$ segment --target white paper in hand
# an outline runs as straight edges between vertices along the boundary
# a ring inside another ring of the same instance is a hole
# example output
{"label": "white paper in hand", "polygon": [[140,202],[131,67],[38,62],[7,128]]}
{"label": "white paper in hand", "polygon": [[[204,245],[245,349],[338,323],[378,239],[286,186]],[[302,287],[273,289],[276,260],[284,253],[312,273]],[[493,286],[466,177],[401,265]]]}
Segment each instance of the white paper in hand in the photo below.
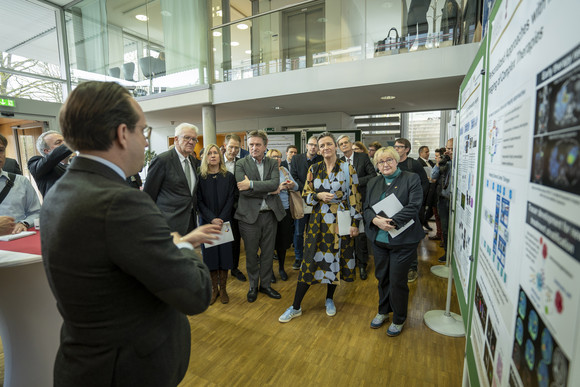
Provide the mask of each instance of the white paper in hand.
{"label": "white paper in hand", "polygon": [[[403,209],[403,206],[396,196],[394,194],[390,194],[389,196],[372,206],[372,207],[376,214],[383,212],[388,218],[391,218],[401,210]],[[413,218],[404,225],[398,229],[394,229],[388,232],[392,238],[397,236],[410,227],[414,222]]]}
{"label": "white paper in hand", "polygon": [[206,249],[210,248],[226,243],[232,242],[234,239],[232,230],[230,222],[224,222],[222,225],[221,233],[218,239],[214,241],[210,244],[209,243],[205,243],[203,244]]}

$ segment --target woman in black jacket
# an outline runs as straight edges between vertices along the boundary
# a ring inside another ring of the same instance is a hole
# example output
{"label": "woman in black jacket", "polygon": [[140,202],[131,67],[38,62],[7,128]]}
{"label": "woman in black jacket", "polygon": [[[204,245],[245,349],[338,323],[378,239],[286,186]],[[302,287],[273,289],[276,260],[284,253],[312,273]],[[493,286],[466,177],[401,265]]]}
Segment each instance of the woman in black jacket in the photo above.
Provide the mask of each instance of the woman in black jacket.
{"label": "woman in black jacket", "polygon": [[[374,157],[374,162],[381,174],[367,182],[367,188],[364,213],[366,236],[372,241],[375,263],[375,275],[378,281],[379,299],[378,313],[371,323],[371,328],[380,328],[388,318],[388,313],[393,312],[393,320],[387,331],[387,335],[396,336],[400,334],[407,316],[408,300],[409,292],[407,274],[419,242],[425,236],[419,218],[419,214],[423,201],[423,192],[419,176],[415,173],[402,171],[398,167],[399,155],[392,146],[378,149]],[[385,212],[373,209],[375,205],[393,194],[403,207],[397,211],[389,209]]]}

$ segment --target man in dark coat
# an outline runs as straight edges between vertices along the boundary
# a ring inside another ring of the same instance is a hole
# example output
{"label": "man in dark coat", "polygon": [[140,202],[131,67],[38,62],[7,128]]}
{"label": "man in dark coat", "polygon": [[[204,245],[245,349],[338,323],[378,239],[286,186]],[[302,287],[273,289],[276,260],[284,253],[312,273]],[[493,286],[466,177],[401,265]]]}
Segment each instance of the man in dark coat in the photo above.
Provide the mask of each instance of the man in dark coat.
{"label": "man in dark coat", "polygon": [[195,245],[213,240],[220,226],[208,225],[182,237],[178,234],[171,235],[165,219],[148,195],[127,185],[125,178],[139,172],[143,164],[148,127],[142,110],[126,89],[116,83],[85,82],[78,85],[69,96],[60,113],[60,124],[67,144],[79,153],[65,173],[47,194],[42,209],[42,254],[48,281],[63,319],[60,347],[56,356],[53,382],[54,386],[177,386],[188,368],[190,354],[191,330],[186,314],[191,315],[203,312],[209,305],[211,290],[209,272],[193,249]]}
{"label": "man in dark coat", "polygon": [[188,123],[182,123],[175,128],[175,148],[162,153],[153,159],[149,167],[143,190],[150,195],[166,218],[171,230],[184,234],[194,229],[196,224],[197,200],[197,187],[199,179],[196,170],[198,165],[193,153],[197,140],[198,130],[196,126]]}
{"label": "man in dark coat", "polygon": [[[359,183],[358,188],[361,195],[361,199],[364,203],[366,192],[366,186],[369,180],[377,176],[375,169],[370,159],[367,154],[354,152],[352,148],[352,143],[348,135],[340,135],[337,140],[338,146],[344,155],[340,158],[354,166],[357,173]],[[369,277],[366,271],[368,262],[368,250],[366,233],[360,233],[355,239],[355,249],[356,263],[359,268],[361,280],[365,280]]]}
{"label": "man in dark coat", "polygon": [[37,149],[41,156],[35,155],[28,160],[28,168],[30,172],[35,180],[40,192],[44,197],[48,191],[54,184],[65,172],[68,165],[69,157],[73,152],[65,145],[63,135],[55,131],[48,131],[41,134],[38,138],[36,144]]}

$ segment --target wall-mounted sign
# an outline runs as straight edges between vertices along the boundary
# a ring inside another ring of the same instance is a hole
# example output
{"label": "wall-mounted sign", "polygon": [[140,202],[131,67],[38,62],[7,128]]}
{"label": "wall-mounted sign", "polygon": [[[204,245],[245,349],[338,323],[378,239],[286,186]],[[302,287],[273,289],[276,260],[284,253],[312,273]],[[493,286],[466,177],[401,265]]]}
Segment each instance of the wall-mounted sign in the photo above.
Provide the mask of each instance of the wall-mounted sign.
{"label": "wall-mounted sign", "polygon": [[0,106],[13,107],[15,107],[15,100],[12,99],[0,98]]}

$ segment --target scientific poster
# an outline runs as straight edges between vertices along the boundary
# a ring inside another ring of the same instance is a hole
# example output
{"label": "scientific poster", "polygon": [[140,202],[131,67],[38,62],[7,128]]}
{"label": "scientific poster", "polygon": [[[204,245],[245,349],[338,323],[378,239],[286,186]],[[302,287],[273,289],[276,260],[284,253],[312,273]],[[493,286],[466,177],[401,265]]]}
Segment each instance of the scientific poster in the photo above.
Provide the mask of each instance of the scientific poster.
{"label": "scientific poster", "polygon": [[471,75],[464,84],[461,94],[461,100],[459,126],[459,134],[454,141],[454,156],[457,160],[456,168],[454,172],[456,176],[455,205],[454,258],[465,297],[469,294],[468,287],[472,263],[474,232],[474,226],[477,195],[477,176],[479,160],[481,116],[484,82],[484,59],[482,55],[472,70]]}
{"label": "scientific poster", "polygon": [[580,2],[575,0],[504,1],[495,6],[489,33],[489,65],[486,140],[481,197],[481,221],[477,268],[477,287],[471,334],[479,379],[492,385],[529,386],[573,385],[572,381],[580,381],[580,361],[574,344],[579,342],[577,328],[580,324],[580,31],[577,17],[580,13]]}

